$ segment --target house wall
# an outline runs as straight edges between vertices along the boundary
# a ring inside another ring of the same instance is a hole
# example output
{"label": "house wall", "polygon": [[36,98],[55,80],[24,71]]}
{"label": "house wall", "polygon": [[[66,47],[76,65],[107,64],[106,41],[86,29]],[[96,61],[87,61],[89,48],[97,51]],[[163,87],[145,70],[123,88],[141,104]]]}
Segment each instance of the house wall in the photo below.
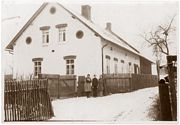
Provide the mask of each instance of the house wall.
{"label": "house wall", "polygon": [[[89,73],[91,76],[95,74],[99,76],[102,72],[102,55],[101,47],[108,42],[108,46],[103,49],[104,53],[104,73],[108,72],[106,68],[107,64],[106,59],[106,55],[110,56],[110,73],[115,73],[114,62],[114,58],[118,58],[118,62],[117,69],[118,73],[135,73],[134,64],[140,66],[140,61],[139,56],[132,53],[114,44],[102,39],[77,19],[72,17],[72,15],[62,8],[62,7],[55,3],[49,3],[44,9],[18,39],[14,48],[14,62],[13,77],[15,78],[24,77],[28,77],[34,73],[34,62],[31,60],[34,58],[43,58],[41,72],[45,74],[55,74],[66,75],[66,61],[64,60],[64,56],[72,55],[76,56],[75,63],[75,70],[74,74],[78,75],[78,76],[82,75],[86,75]],[[58,24],[63,24],[67,24],[66,31],[66,42],[58,42],[58,30],[55,26]],[[39,28],[44,26],[50,26],[49,32],[50,42],[46,45],[42,45],[42,32]],[[84,34],[83,38],[81,39],[76,38],[76,31],[83,30]],[[30,36],[32,39],[32,43],[28,45],[26,43],[26,38]],[[52,6],[56,8],[55,14],[51,14],[49,10]],[[121,60],[124,60],[124,64],[121,63]],[[129,62],[131,62],[131,66],[129,66]],[[51,51],[54,50],[54,52]]]}
{"label": "house wall", "polygon": [[152,74],[151,62],[141,57],[140,60],[140,65],[141,73],[144,74]]}
{"label": "house wall", "polygon": [[[107,64],[106,59],[106,55],[110,56],[110,72],[111,74],[115,73],[114,62],[115,64],[114,58],[117,58],[118,60],[118,73],[134,73],[134,64],[138,65],[139,68],[140,66],[140,61],[139,56],[128,51],[120,47],[119,47],[116,45],[105,40],[101,40],[102,45],[109,44],[103,49],[104,53],[104,72],[106,75],[107,71],[107,67],[106,69]],[[124,64],[120,62],[122,61],[120,60],[124,60]],[[131,62],[131,66],[129,66],[129,62]]]}
{"label": "house wall", "polygon": [[[85,75],[89,72],[91,75],[95,74],[99,75],[101,72],[101,57],[101,46],[100,37],[95,36],[94,33],[85,26],[77,19],[73,19],[71,15],[57,4],[56,3],[52,3],[47,5],[44,9],[32,23],[24,32],[19,38],[16,42],[14,49],[14,67],[13,72],[14,78],[22,76],[27,78],[31,74],[33,74],[34,68],[34,64],[32,60],[33,58],[37,58],[39,57],[43,58],[42,65],[42,73],[53,74],[66,74],[66,61],[64,60],[64,56],[72,55],[76,55],[75,64],[75,75]],[[67,23],[66,33],[66,42],[62,43],[58,43],[58,29],[54,26],[62,23]],[[43,26],[50,26],[49,34],[50,40],[48,46],[44,46],[42,43],[42,32],[39,28]],[[76,31],[81,30],[85,33],[82,39],[76,39]],[[56,9],[56,14],[50,14],[49,10],[53,5]],[[28,45],[26,43],[26,39],[29,35],[32,39],[32,43]],[[51,51],[54,50],[54,52]]]}

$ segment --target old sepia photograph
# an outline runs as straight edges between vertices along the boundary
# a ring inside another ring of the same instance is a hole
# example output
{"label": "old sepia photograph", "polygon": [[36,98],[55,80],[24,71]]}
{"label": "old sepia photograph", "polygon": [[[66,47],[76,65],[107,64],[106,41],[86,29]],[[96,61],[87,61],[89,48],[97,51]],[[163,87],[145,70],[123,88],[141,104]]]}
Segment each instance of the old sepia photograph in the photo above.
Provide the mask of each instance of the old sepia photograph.
{"label": "old sepia photograph", "polygon": [[178,81],[178,48],[179,20],[179,1],[172,0],[160,1],[156,1],[134,0],[130,1],[120,0],[91,0],[79,0],[75,1],[69,0],[23,0],[1,0],[1,7],[1,73],[1,114],[3,123],[15,122],[26,123],[40,122],[57,123],[95,123],[99,124],[104,123],[130,123],[134,124],[139,123],[178,123]]}

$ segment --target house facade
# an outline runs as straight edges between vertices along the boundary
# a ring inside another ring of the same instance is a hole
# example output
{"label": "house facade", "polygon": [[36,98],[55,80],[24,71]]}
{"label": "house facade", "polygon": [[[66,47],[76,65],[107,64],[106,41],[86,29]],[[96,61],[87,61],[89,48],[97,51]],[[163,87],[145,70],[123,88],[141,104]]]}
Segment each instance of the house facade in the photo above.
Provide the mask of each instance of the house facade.
{"label": "house facade", "polygon": [[[44,3],[35,13],[25,25],[17,34],[7,46],[5,50],[13,52],[14,63],[13,68],[13,78],[23,77],[27,77],[32,75],[36,78],[39,73],[48,74],[73,75],[77,75],[77,76],[89,74],[94,75],[94,74],[99,75],[103,73],[107,74],[128,73],[142,73],[151,74],[151,70],[143,71],[146,69],[150,69],[152,62],[142,56],[138,51],[125,41],[117,35],[111,31],[111,23],[107,23],[106,29],[100,29],[92,22],[91,17],[91,7],[87,5],[82,6],[81,15],[76,14],[63,6],[57,3]],[[144,63],[140,62],[143,58]],[[146,68],[143,67],[145,62]]]}

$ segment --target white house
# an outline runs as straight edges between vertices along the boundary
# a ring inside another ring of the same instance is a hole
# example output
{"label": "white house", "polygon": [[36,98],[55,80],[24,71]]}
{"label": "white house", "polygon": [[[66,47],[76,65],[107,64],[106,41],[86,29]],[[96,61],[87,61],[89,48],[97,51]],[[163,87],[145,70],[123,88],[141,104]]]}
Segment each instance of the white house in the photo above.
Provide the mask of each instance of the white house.
{"label": "white house", "polygon": [[151,61],[142,56],[139,52],[116,34],[111,31],[111,23],[107,23],[106,29],[102,29],[95,25],[91,18],[91,7],[88,5],[83,5],[81,9],[81,15],[76,14],[67,9],[63,6],[58,3],[44,3],[35,13],[29,20],[25,25],[17,34],[7,46],[5,50],[13,52],[14,59],[13,74],[14,78],[21,76],[25,77],[33,74],[35,78],[39,73],[52,74],[69,75],[74,74],[79,76],[89,74],[93,75],[94,74],[99,75],[103,73],[140,73],[151,74]]}

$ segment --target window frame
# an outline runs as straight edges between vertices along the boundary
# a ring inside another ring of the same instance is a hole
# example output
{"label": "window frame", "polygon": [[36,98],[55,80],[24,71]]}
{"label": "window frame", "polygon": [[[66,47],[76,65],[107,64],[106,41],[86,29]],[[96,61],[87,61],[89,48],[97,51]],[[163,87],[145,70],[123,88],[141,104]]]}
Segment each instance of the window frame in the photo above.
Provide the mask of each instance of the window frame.
{"label": "window frame", "polygon": [[117,74],[118,74],[118,59],[116,58],[114,58],[114,73]]}
{"label": "window frame", "polygon": [[126,72],[124,70],[125,61],[123,60],[121,60],[121,73],[122,73]]}
{"label": "window frame", "polygon": [[50,42],[50,37],[49,32],[50,26],[42,26],[44,27],[40,27],[40,29],[42,32],[42,44],[44,45],[48,45]]}
{"label": "window frame", "polygon": [[34,64],[34,72],[33,70],[34,74],[34,78],[38,78],[38,74],[41,74],[42,72],[42,64],[43,58],[33,58],[32,60]]}
{"label": "window frame", "polygon": [[58,28],[58,41],[59,43],[64,42],[66,42],[66,27],[60,27],[62,28]]}
{"label": "window frame", "polygon": [[76,60],[73,59],[66,59],[66,75],[74,75],[75,67],[74,61]]}
{"label": "window frame", "polygon": [[132,73],[132,69],[131,66],[132,68],[132,63],[130,62],[128,63],[129,69],[129,73]]}
{"label": "window frame", "polygon": [[67,41],[67,32],[66,34],[67,30],[67,24],[65,23],[61,23],[63,24],[58,24],[55,26],[58,30],[58,43],[62,43]]}
{"label": "window frame", "polygon": [[42,44],[45,45],[49,44],[49,40],[50,42],[49,37],[49,30],[43,30],[42,33]]}
{"label": "window frame", "polygon": [[109,74],[110,74],[110,56],[106,55],[106,73]]}
{"label": "window frame", "polygon": [[139,74],[139,68],[138,64],[134,64],[134,74]]}
{"label": "window frame", "polygon": [[75,62],[76,56],[72,55],[68,55],[70,56],[64,56],[64,60],[67,62],[65,62],[66,64],[66,75],[74,75],[75,73]]}

